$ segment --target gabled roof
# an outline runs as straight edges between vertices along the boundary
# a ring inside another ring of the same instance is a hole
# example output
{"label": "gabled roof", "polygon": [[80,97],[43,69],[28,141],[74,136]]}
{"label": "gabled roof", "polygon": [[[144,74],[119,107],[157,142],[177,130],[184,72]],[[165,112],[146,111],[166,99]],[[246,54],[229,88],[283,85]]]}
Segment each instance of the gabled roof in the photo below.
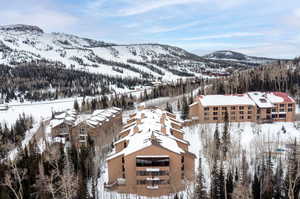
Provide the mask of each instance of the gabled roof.
{"label": "gabled roof", "polygon": [[[175,153],[180,154],[186,152],[176,143],[179,142],[186,144],[190,144],[186,141],[178,138],[171,134],[171,130],[172,128],[171,124],[174,123],[174,119],[167,116],[166,111],[157,108],[155,109],[145,109],[140,111],[136,114],[137,120],[140,120],[140,122],[135,122],[132,126],[125,128],[122,132],[129,130],[129,134],[121,139],[115,142],[115,145],[123,141],[127,141],[127,147],[120,152],[111,154],[112,155],[106,159],[110,160],[121,155],[128,155],[141,150],[150,146],[155,145]],[[166,133],[161,132],[162,128],[166,128]],[[164,118],[164,124],[161,123],[161,118]],[[138,128],[138,132],[134,131],[135,126]],[[145,116],[142,118],[141,116]],[[182,132],[181,130],[178,131]]]}

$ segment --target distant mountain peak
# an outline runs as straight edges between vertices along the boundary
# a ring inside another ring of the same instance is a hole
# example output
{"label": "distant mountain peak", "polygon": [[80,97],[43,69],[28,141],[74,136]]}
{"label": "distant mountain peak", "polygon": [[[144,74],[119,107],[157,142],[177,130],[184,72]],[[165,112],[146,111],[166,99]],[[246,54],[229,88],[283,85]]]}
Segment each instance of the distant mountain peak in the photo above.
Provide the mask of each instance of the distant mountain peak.
{"label": "distant mountain peak", "polygon": [[236,62],[242,62],[251,63],[264,64],[276,61],[276,59],[270,58],[261,57],[249,56],[242,53],[229,50],[220,50],[209,54],[202,56],[207,59],[214,60],[222,60]]}
{"label": "distant mountain peak", "polygon": [[219,50],[221,51],[216,51],[207,55],[204,56],[207,58],[224,59],[229,59],[242,60],[240,61],[244,60],[247,60],[247,56],[241,53],[229,50]]}
{"label": "distant mountain peak", "polygon": [[8,31],[25,32],[29,32],[40,33],[44,33],[44,32],[40,27],[36,26],[21,24],[16,24],[14,25],[8,25],[0,26],[0,31]]}

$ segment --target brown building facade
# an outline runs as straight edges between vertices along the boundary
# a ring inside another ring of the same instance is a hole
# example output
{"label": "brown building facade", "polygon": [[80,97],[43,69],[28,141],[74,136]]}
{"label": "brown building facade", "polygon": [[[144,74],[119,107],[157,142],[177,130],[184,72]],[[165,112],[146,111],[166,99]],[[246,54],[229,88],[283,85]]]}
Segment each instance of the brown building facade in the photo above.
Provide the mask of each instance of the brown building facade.
{"label": "brown building facade", "polygon": [[194,167],[195,155],[188,151],[189,143],[183,137],[184,133],[182,129],[181,123],[176,120],[176,116],[158,108],[141,108],[138,112],[131,115],[127,123],[119,134],[119,140],[114,143],[114,150],[107,159],[108,169],[108,175],[109,179],[105,187],[113,191],[136,194],[151,197],[156,197],[184,190],[186,181],[194,179]]}
{"label": "brown building facade", "polygon": [[224,122],[226,114],[228,117],[228,122],[255,122],[259,123],[280,121],[281,122],[291,122],[295,121],[295,111],[296,107],[295,100],[286,93],[280,92],[249,92],[249,93],[233,95],[204,95],[196,97],[195,102],[190,105],[189,114],[190,119],[196,120],[202,123],[217,123]]}
{"label": "brown building facade", "polygon": [[122,114],[121,109],[114,107],[102,110],[96,110],[91,114],[79,114],[74,110],[69,110],[60,114],[55,116],[50,122],[51,134],[53,138],[59,138],[63,142],[68,142],[78,148],[83,145],[86,145],[89,137],[91,138],[95,145],[99,146],[106,143],[111,140],[114,136],[120,129],[122,125]]}

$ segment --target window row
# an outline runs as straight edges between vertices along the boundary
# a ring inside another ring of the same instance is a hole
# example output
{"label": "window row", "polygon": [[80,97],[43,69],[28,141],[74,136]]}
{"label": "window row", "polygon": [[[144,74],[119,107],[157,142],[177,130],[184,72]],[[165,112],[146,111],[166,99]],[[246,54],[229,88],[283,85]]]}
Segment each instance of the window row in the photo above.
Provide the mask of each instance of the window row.
{"label": "window row", "polygon": [[169,172],[167,171],[136,171],[136,175],[139,176],[165,176],[169,175]]}
{"label": "window row", "polygon": [[165,184],[169,184],[169,180],[137,180],[137,184],[140,185],[158,185]]}
{"label": "window row", "polygon": [[227,107],[204,107],[204,110],[207,111],[212,110],[216,111],[221,110],[225,111],[228,110],[243,110],[247,108],[248,110],[252,110],[253,108],[253,106],[229,106]]}
{"label": "window row", "polygon": [[[231,121],[237,120],[239,118],[241,120],[246,120],[244,119],[251,120],[252,118],[252,116],[241,116],[237,117],[233,116],[229,118]],[[212,120],[216,121],[220,120],[224,120],[224,117],[211,117],[213,118],[208,117],[204,117],[204,120],[209,121],[207,120]]]}

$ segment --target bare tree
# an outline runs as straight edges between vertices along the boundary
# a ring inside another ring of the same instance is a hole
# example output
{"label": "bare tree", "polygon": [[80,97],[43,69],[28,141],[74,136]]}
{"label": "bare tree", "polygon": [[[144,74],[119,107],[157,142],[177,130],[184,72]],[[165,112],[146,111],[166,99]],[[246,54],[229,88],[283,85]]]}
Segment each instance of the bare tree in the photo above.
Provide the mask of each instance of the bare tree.
{"label": "bare tree", "polygon": [[25,178],[26,174],[26,170],[18,168],[15,163],[16,162],[12,162],[10,171],[7,172],[4,179],[4,182],[0,184],[2,186],[4,186],[8,188],[14,195],[16,199],[23,199],[23,189],[22,182]]}

